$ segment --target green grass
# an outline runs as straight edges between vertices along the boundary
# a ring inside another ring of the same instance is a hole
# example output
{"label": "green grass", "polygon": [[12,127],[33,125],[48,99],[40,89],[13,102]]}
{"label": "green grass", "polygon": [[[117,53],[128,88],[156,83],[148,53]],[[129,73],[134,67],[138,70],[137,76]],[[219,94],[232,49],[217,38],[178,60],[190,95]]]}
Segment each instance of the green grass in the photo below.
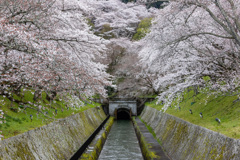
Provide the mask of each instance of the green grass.
{"label": "green grass", "polygon": [[[179,105],[181,109],[180,111],[176,103],[177,102],[173,102],[171,106],[167,109],[166,113],[170,114],[190,122],[197,125],[202,126],[209,129],[223,134],[231,138],[240,139],[240,101],[236,102],[232,102],[238,98],[237,96],[216,96],[218,97],[212,96],[208,97],[208,95],[199,93],[197,96],[193,96],[193,91],[185,92],[184,99]],[[147,103],[144,105],[160,110],[163,108],[163,105],[155,105],[156,101],[152,101],[154,102]],[[215,118],[219,118],[221,120],[221,124],[218,124],[215,120]],[[201,111],[203,115],[203,118],[200,118],[199,114]],[[189,113],[190,108],[193,112],[193,115]]]}
{"label": "green grass", "polygon": [[[27,106],[34,108],[38,108],[33,104],[39,104],[42,106],[41,111],[44,113],[49,112],[45,115],[40,113],[36,110],[28,108],[24,109],[23,106],[15,102],[10,101],[7,97],[0,96],[0,109],[3,110],[6,123],[0,124],[0,130],[5,139],[25,132],[44,125],[51,123],[57,119],[64,118],[83,111],[90,108],[93,108],[100,105],[100,104],[92,102],[87,103],[81,107],[77,107],[73,108],[71,107],[67,108],[67,103],[58,96],[57,96],[52,104],[46,98],[46,93],[42,93],[42,96],[37,101],[33,101],[33,96],[32,91],[22,91],[20,95],[21,96],[13,95],[14,99],[25,103],[28,102],[32,102]],[[33,119],[31,123],[30,115],[33,115]],[[57,114],[55,113],[57,109]]]}

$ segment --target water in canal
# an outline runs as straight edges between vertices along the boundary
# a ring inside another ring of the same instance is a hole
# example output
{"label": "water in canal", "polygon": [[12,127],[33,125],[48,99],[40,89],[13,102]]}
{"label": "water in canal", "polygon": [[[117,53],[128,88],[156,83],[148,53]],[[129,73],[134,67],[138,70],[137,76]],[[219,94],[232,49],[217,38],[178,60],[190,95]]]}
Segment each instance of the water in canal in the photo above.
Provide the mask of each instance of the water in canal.
{"label": "water in canal", "polygon": [[141,151],[135,132],[132,122],[129,120],[119,120],[115,121],[108,136],[102,151],[99,157],[99,160],[143,160],[142,154]]}

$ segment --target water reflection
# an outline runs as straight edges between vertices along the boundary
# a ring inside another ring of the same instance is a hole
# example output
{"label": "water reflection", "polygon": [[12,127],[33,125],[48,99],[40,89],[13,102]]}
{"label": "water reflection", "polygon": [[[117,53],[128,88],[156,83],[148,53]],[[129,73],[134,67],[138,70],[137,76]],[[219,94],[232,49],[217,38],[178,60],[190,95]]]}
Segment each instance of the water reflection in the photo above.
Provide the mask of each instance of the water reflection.
{"label": "water reflection", "polygon": [[139,146],[137,138],[131,121],[129,120],[116,120],[113,125],[106,141],[102,151],[99,157],[99,160],[143,160],[141,150]]}

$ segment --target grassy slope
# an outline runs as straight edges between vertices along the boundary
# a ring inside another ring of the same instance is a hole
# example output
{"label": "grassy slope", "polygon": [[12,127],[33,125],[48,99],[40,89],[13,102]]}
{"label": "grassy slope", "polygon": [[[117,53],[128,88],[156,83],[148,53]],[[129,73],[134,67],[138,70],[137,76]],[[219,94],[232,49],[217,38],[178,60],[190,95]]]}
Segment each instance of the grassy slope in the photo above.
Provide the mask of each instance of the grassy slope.
{"label": "grassy slope", "polygon": [[[64,118],[76,113],[78,113],[85,110],[89,108],[91,108],[101,105],[96,103],[89,104],[89,103],[82,107],[74,107],[76,108],[69,107],[69,109],[67,109],[66,105],[67,103],[62,100],[61,102],[57,97],[56,102],[56,103],[49,104],[51,103],[46,99],[46,94],[44,93],[43,92],[42,97],[37,101],[45,108],[44,112],[48,112],[47,117],[42,114],[37,114],[37,110],[29,109],[30,108],[25,109],[21,109],[20,105],[15,102],[12,102],[8,99],[6,97],[0,96],[0,110],[1,108],[4,112],[4,116],[6,117],[6,123],[0,124],[0,130],[3,132],[4,138],[8,138],[16,135],[47,124],[57,119]],[[33,99],[33,95],[30,91],[26,91],[23,97],[21,98],[15,95],[13,96],[15,100],[20,100],[24,102],[28,101],[34,103]],[[33,115],[33,119],[31,123],[30,116],[31,115]],[[57,115],[55,112],[56,108],[57,110]]]}
{"label": "grassy slope", "polygon": [[[209,97],[205,94],[199,94],[195,97],[193,97],[193,91],[189,92],[190,93],[185,93],[183,102],[179,105],[182,110],[179,110],[175,103],[173,103],[171,108],[169,107],[166,112],[167,113],[175,116],[190,122],[197,125],[202,126],[209,129],[214,131],[219,132],[231,138],[240,139],[240,101],[232,102],[238,98],[235,96],[225,96],[227,97],[220,96],[216,97],[212,96]],[[156,100],[150,103],[146,103],[146,105],[160,110],[162,109],[163,105],[155,105]],[[215,120],[215,118],[219,118],[221,120],[221,124],[218,124]],[[201,111],[203,115],[203,119],[200,118],[199,114]],[[190,114],[189,109],[193,110],[193,114]],[[192,102],[196,102],[193,105]]]}

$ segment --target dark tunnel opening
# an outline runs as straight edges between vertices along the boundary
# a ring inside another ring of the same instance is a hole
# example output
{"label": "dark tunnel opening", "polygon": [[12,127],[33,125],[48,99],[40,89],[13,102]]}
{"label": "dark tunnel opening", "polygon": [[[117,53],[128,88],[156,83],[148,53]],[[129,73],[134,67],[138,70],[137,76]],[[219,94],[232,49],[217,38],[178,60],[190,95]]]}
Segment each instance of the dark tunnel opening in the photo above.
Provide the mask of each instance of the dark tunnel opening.
{"label": "dark tunnel opening", "polygon": [[129,110],[123,109],[118,109],[117,112],[117,119],[130,120],[131,119],[130,112]]}

